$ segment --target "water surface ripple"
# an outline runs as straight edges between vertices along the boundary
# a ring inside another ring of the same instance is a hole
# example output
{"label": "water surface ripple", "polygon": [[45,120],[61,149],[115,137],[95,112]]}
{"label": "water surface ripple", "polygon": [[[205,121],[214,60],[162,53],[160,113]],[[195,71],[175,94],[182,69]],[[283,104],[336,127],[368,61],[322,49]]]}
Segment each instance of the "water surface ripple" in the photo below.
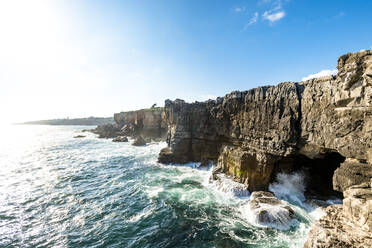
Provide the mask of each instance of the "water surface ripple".
{"label": "water surface ripple", "polygon": [[314,217],[302,208],[296,206],[296,214],[301,218],[301,223],[287,231],[282,231],[259,227],[250,223],[244,210],[248,199],[240,199],[220,191],[207,182],[211,171],[191,168],[192,166],[167,166],[156,163],[158,153],[165,143],[152,143],[144,147],[134,147],[127,143],[116,143],[103,139],[98,139],[92,134],[84,133],[87,137],[80,139],[72,138],[86,127],[50,126],[11,126],[2,129],[0,147],[0,247],[167,247],[301,247]]}

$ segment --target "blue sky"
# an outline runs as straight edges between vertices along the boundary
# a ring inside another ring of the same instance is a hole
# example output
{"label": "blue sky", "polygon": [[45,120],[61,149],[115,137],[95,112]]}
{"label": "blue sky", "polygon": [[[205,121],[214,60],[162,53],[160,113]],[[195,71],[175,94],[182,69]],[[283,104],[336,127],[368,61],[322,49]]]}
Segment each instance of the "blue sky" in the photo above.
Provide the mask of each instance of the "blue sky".
{"label": "blue sky", "polygon": [[363,0],[313,1],[297,0],[258,0],[244,1],[142,0],[112,1],[106,0],[42,1],[9,0],[0,2],[0,18],[3,37],[0,42],[0,67],[0,81],[3,89],[0,94],[0,104],[7,107],[5,112],[9,118],[16,121],[34,119],[86,116],[108,116],[115,112],[148,107],[155,103],[162,106],[165,99],[183,98],[189,101],[206,99],[210,97],[221,96],[233,90],[245,90],[262,85],[274,85],[283,81],[299,81],[304,77],[322,70],[332,70],[336,68],[337,58],[344,53],[368,49],[372,46],[371,16],[372,1]]}

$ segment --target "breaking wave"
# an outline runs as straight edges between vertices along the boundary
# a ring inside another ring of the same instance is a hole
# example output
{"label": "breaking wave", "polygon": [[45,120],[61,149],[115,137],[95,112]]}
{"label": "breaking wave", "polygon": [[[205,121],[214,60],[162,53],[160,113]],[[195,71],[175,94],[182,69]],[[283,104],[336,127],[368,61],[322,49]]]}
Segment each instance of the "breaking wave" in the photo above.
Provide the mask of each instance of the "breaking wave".
{"label": "breaking wave", "polygon": [[[221,183],[210,182],[211,168],[206,168],[194,163],[183,165],[164,165],[157,163],[157,155],[165,143],[152,143],[143,147],[134,147],[127,143],[115,143],[110,140],[96,138],[94,134],[84,133],[87,137],[80,139],[72,138],[88,127],[24,126],[14,126],[4,132],[0,144],[0,220],[0,247],[193,247],[302,247],[311,224],[318,217],[312,215],[312,211],[297,202],[303,201],[303,188],[297,186],[299,182],[294,176],[280,178],[270,187],[283,201],[287,201],[294,210],[299,223],[286,230],[275,229],[258,225],[249,216],[253,213],[248,207],[250,195],[237,183],[226,177],[222,177]],[[296,198],[289,197],[294,194]]]}

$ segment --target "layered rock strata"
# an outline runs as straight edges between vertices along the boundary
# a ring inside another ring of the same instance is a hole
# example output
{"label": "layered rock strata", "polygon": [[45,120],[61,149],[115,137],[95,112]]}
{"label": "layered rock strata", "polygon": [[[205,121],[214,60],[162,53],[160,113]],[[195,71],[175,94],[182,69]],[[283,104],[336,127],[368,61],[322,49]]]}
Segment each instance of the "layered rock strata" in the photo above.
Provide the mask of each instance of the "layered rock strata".
{"label": "layered rock strata", "polygon": [[183,163],[191,161],[203,161],[212,160],[218,163],[219,172],[224,172],[234,177],[237,181],[245,183],[250,190],[266,189],[274,172],[280,169],[290,168],[297,156],[305,156],[310,159],[320,159],[331,153],[336,153],[363,166],[370,170],[372,159],[372,74],[372,56],[370,51],[346,54],[338,59],[338,76],[330,76],[297,83],[286,82],[273,86],[259,87],[248,91],[231,93],[214,101],[188,103],[178,99],[174,101],[166,100],[165,105],[165,115],[168,125],[167,141],[168,147],[161,151],[158,162],[171,163]]}
{"label": "layered rock strata", "polygon": [[[369,194],[347,190],[354,186],[370,183],[372,167],[372,57],[370,49],[355,53],[350,53],[340,57],[337,64],[338,76],[328,76],[297,83],[286,82],[273,86],[260,87],[247,91],[231,93],[222,98],[205,102],[187,103],[179,99],[165,102],[165,116],[168,126],[167,141],[168,147],[162,150],[159,156],[159,163],[183,163],[191,161],[213,161],[218,165],[213,173],[225,173],[237,181],[245,184],[250,191],[265,190],[277,172],[292,171],[301,167],[301,159],[314,160],[313,164],[309,162],[310,177],[319,176],[319,182],[326,181],[336,190],[344,193],[345,198],[342,206],[330,207],[327,215],[315,225],[319,227],[331,220],[335,223],[350,223],[355,230],[362,229],[370,234],[372,230],[364,230],[370,220],[370,208],[357,208],[362,204],[369,204]],[[328,230],[325,235],[329,235],[329,239],[347,243],[345,240]],[[356,220],[355,211],[362,214],[366,222]],[[316,243],[317,232],[313,231],[312,239]],[[323,160],[327,162],[319,166],[314,162]],[[325,247],[310,242],[310,247]],[[359,238],[354,242],[365,242]],[[338,158],[334,160],[325,160],[330,158]]]}
{"label": "layered rock strata", "polygon": [[162,108],[152,108],[150,109],[146,109],[126,112],[122,112],[114,114],[114,124],[110,124],[97,126],[98,127],[92,131],[97,134],[98,134],[100,138],[112,138],[124,136],[135,137],[141,136],[146,138],[159,139],[164,139],[167,131],[167,125],[166,125],[164,109]]}

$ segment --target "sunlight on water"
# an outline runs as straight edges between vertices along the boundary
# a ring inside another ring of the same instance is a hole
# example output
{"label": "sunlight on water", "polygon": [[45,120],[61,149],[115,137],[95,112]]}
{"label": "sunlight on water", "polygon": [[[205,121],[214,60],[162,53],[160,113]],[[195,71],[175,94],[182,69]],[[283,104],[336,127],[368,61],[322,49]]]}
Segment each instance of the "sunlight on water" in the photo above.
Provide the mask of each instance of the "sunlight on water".
{"label": "sunlight on water", "polygon": [[[1,130],[0,155],[0,247],[199,247],[302,247],[312,222],[324,212],[315,206],[291,203],[299,222],[286,231],[263,227],[253,222],[248,206],[249,198],[245,193],[243,198],[233,193],[238,184],[227,180],[221,186],[209,182],[211,168],[197,168],[199,164],[192,163],[185,165],[163,165],[157,163],[157,155],[165,143],[152,143],[144,147],[134,147],[127,143],[115,143],[108,139],[99,139],[93,134],[80,131],[88,127],[49,126],[11,126]],[[272,186],[283,200],[288,196],[285,191],[294,186],[285,184],[279,180]],[[79,139],[72,137],[82,134],[87,137]],[[292,188],[289,192],[302,192]]]}

